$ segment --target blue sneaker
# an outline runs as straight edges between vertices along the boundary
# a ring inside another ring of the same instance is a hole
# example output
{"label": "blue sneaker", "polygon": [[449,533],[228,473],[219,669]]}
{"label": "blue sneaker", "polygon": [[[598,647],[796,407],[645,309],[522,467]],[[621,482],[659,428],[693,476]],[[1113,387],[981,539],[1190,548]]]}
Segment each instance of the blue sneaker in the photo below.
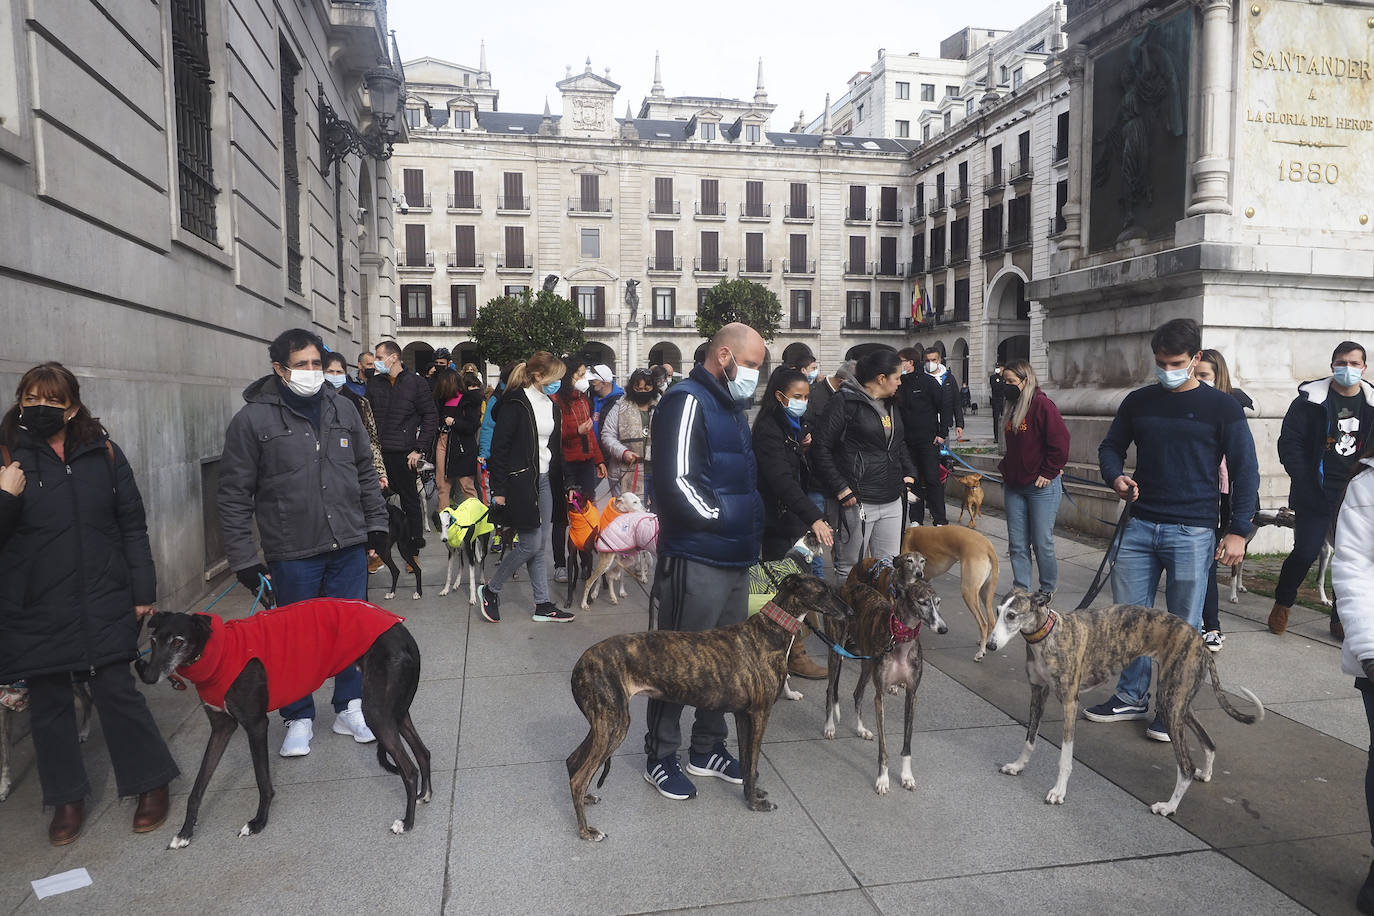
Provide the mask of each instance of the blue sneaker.
{"label": "blue sneaker", "polygon": [[1138,720],[1145,720],[1148,716],[1148,696],[1144,704],[1140,705],[1131,704],[1114,694],[1108,701],[1083,709],[1083,716],[1093,722],[1114,722]]}
{"label": "blue sneaker", "polygon": [[690,752],[686,770],[693,775],[717,777],[736,785],[742,785],[744,781],[742,777],[739,761],[729,754],[723,743],[717,743],[710,753],[702,753]]}
{"label": "blue sneaker", "polygon": [[677,754],[658,759],[648,758],[644,780],[653,785],[662,796],[669,799],[678,800],[690,799],[696,796],[696,787],[683,773]]}
{"label": "blue sneaker", "polygon": [[1171,744],[1171,738],[1161,717],[1157,715],[1150,725],[1146,729],[1146,737],[1153,740]]}

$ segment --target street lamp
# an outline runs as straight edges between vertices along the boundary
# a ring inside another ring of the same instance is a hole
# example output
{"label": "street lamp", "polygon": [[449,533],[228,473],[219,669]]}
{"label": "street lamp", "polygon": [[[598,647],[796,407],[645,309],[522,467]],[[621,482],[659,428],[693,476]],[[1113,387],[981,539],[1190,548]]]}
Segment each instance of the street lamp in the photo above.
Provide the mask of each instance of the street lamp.
{"label": "street lamp", "polygon": [[379,66],[364,72],[364,82],[368,90],[374,122],[366,131],[361,131],[352,124],[339,118],[326,97],[321,83],[317,83],[321,143],[322,147],[321,172],[327,174],[335,161],[341,160],[351,153],[379,160],[390,158],[398,131],[391,128],[391,122],[397,117],[402,83],[401,77],[391,67]]}

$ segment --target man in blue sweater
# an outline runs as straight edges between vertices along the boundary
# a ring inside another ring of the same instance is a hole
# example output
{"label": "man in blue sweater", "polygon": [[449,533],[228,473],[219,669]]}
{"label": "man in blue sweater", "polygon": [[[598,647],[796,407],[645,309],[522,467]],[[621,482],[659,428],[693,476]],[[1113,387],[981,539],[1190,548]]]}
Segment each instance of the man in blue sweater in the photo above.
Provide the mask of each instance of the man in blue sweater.
{"label": "man in blue sweater", "polygon": [[[1199,628],[1210,566],[1216,559],[1229,565],[1242,559],[1258,500],[1258,468],[1254,444],[1243,411],[1235,399],[1193,377],[1201,349],[1200,328],[1192,319],[1174,319],[1159,327],[1152,339],[1158,384],[1134,390],[1122,402],[1098,453],[1102,478],[1132,507],[1111,577],[1114,602],[1153,607],[1161,571],[1167,574],[1165,595],[1169,612]],[[1123,669],[1113,698],[1084,710],[1085,717],[1097,723],[1147,719],[1152,661],[1142,656]],[[1219,470],[1222,459],[1227,461],[1233,509],[1226,534],[1216,543],[1219,507]],[[1145,734],[1156,741],[1171,741],[1158,712]],[[1132,443],[1137,450],[1134,473],[1126,474],[1123,462]]]}
{"label": "man in blue sweater", "polygon": [[[658,559],[653,590],[658,602],[658,629],[699,632],[744,621],[748,612],[748,571],[759,555],[763,524],[763,504],[757,488],[757,473],[746,409],[753,395],[767,351],[760,335],[746,324],[728,323],[711,340],[702,363],[661,398],[652,421],[654,499],[660,523]],[[645,779],[666,798],[679,800],[694,797],[697,791],[679,762],[681,704],[652,699],[648,702]],[[687,773],[743,784],[739,761],[727,751],[725,712],[697,709],[691,734]]]}

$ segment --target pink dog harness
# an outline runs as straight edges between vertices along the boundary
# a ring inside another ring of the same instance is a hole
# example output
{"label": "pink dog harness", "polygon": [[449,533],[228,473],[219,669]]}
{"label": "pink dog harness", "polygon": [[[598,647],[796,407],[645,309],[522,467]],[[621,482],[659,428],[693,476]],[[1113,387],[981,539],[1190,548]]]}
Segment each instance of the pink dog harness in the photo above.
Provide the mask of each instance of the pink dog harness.
{"label": "pink dog harness", "polygon": [[597,540],[597,551],[604,553],[629,554],[645,550],[656,552],[656,545],[658,533],[658,520],[655,514],[648,512],[633,512],[616,516],[613,520],[605,524]]}

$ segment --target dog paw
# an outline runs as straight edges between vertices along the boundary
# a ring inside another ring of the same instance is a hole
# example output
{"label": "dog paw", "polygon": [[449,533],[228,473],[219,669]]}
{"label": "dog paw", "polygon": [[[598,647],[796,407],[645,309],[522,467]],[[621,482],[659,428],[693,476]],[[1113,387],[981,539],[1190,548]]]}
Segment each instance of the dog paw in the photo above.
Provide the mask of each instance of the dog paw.
{"label": "dog paw", "polygon": [[450,592],[450,588],[444,588],[438,593],[439,597],[443,597],[447,596]]}
{"label": "dog paw", "polygon": [[1063,804],[1066,797],[1066,791],[1054,787],[1046,796],[1045,800],[1047,804],[1058,805]]}
{"label": "dog paw", "polygon": [[998,769],[1000,773],[1008,775],[1018,775],[1024,770],[1024,764],[1013,762],[1002,766]]}
{"label": "dog paw", "polygon": [[872,741],[875,737],[873,732],[868,729],[863,727],[856,728],[856,735],[866,741]]}
{"label": "dog paw", "polygon": [[599,796],[589,793],[584,794],[584,804],[591,805],[598,804],[601,800]]}
{"label": "dog paw", "polygon": [[1166,801],[1152,804],[1151,809],[1152,813],[1166,817],[1173,815],[1176,810],[1176,806]]}
{"label": "dog paw", "polygon": [[823,738],[834,740],[836,733],[836,728],[832,725],[826,725],[823,729]]}
{"label": "dog paw", "polygon": [[9,782],[7,781],[0,783],[0,802],[5,801],[9,796],[11,787]]}
{"label": "dog paw", "polygon": [[181,835],[177,835],[169,842],[168,849],[173,850],[184,848],[190,844],[190,837],[186,837]]}
{"label": "dog paw", "polygon": [[606,839],[607,835],[598,829],[588,827],[579,831],[579,835],[582,839],[594,842],[600,842]]}
{"label": "dog paw", "polygon": [[889,791],[889,775],[885,772],[879,776],[875,782],[875,790],[878,795],[887,795]]}
{"label": "dog paw", "polygon": [[916,782],[912,776],[902,776],[901,783],[903,788],[908,791],[914,792],[916,788]]}
{"label": "dog paw", "polygon": [[417,590],[412,596],[412,600],[419,600],[422,598],[422,594]]}
{"label": "dog paw", "polygon": [[397,819],[390,825],[390,832],[396,835],[400,835],[406,831],[406,827],[402,819]]}
{"label": "dog paw", "polygon": [[387,592],[383,596],[385,600],[390,600],[394,598],[396,593],[393,591]]}
{"label": "dog paw", "polygon": [[432,790],[427,790],[421,797],[420,795],[419,802],[427,804],[432,801],[433,794]]}
{"label": "dog paw", "polygon": [[805,697],[802,692],[794,690],[790,688],[784,687],[783,697],[788,700],[795,701],[801,700]]}
{"label": "dog paw", "polygon": [[1248,593],[1249,589],[1241,584],[1237,589],[1238,592],[1243,593]]}
{"label": "dog paw", "polygon": [[986,650],[984,647],[980,647],[974,657],[973,660],[977,662],[982,660],[986,654]]}
{"label": "dog paw", "polygon": [[1209,771],[1205,771],[1201,769],[1195,769],[1194,776],[1195,779],[1200,782],[1210,782],[1212,778],[1212,773]]}
{"label": "dog paw", "polygon": [[1239,598],[1237,597],[1230,597],[1229,599],[1230,603],[1237,604],[1239,603]]}
{"label": "dog paw", "polygon": [[1334,606],[1332,601],[1328,598],[1323,597],[1320,603],[1325,607],[1329,608]]}
{"label": "dog paw", "polygon": [[761,797],[758,797],[748,802],[748,806],[752,811],[759,812],[770,812],[778,809],[776,804]]}
{"label": "dog paw", "polygon": [[246,824],[239,830],[238,836],[243,837],[251,836],[254,831],[250,830],[250,824]]}

